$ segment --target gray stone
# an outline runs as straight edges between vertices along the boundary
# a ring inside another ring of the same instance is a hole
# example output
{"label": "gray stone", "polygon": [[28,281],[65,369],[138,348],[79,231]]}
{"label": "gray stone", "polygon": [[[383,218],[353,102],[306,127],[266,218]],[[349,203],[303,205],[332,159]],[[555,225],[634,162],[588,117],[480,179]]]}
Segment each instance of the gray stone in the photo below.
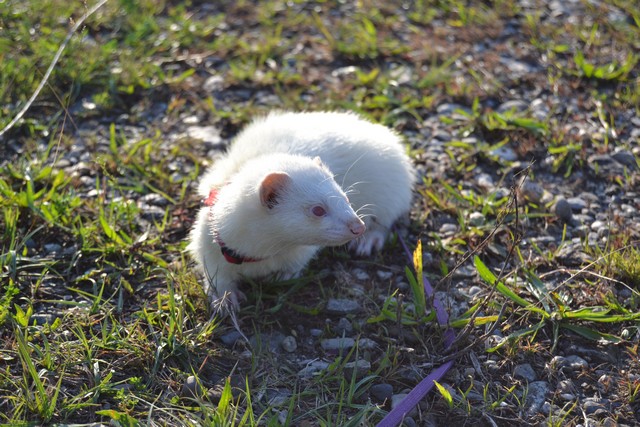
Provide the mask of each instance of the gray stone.
{"label": "gray stone", "polygon": [[529,104],[522,100],[510,100],[501,104],[496,110],[501,113],[509,112],[513,111],[520,112],[527,110],[529,108]]}
{"label": "gray stone", "polygon": [[353,327],[350,321],[346,318],[342,317],[343,318],[340,318],[336,327],[336,333],[340,335],[348,335],[353,331]]}
{"label": "gray stone", "polygon": [[475,285],[473,286],[471,286],[468,290],[468,295],[472,297],[479,294],[483,291],[483,288],[479,286]]}
{"label": "gray stone", "polygon": [[363,359],[359,359],[352,362],[345,363],[344,368],[345,378],[351,378],[355,371],[355,375],[357,379],[361,379],[363,377],[368,374],[371,368],[371,363],[368,361]]}
{"label": "gray stone", "polygon": [[457,232],[458,227],[456,224],[450,223],[444,223],[439,229],[439,233],[445,235],[449,235],[453,234]]}
{"label": "gray stone", "polygon": [[363,350],[370,350],[376,348],[377,344],[374,340],[367,338],[362,338],[358,340],[358,347]]}
{"label": "gray stone", "polygon": [[541,202],[545,192],[543,187],[536,183],[528,180],[527,180],[519,187],[519,194],[521,198],[527,201],[537,204]]}
{"label": "gray stone", "polygon": [[513,374],[515,378],[525,379],[524,380],[530,383],[536,380],[536,374],[531,365],[527,363],[528,364],[522,364],[515,366]]}
{"label": "gray stone", "polygon": [[366,281],[370,279],[370,277],[368,273],[361,269],[357,268],[352,270],[352,274],[356,277],[357,280],[362,281]]}
{"label": "gray stone", "polygon": [[290,353],[294,352],[297,348],[297,343],[295,337],[294,337],[290,335],[284,338],[281,343],[281,347],[287,352]]}
{"label": "gray stone", "polygon": [[575,393],[575,386],[573,380],[569,379],[565,379],[567,380],[562,380],[558,382],[556,389],[559,393]]}
{"label": "gray stone", "polygon": [[482,173],[476,177],[476,182],[479,187],[487,192],[492,191],[495,186],[493,179],[490,174]]}
{"label": "gray stone", "polygon": [[553,205],[552,210],[555,215],[562,220],[566,222],[570,222],[572,218],[572,208],[569,202],[563,197],[558,197]]}
{"label": "gray stone", "polygon": [[57,317],[53,314],[49,313],[35,313],[31,315],[30,321],[36,323],[36,325],[43,325],[47,324],[52,325]]}
{"label": "gray stone", "polygon": [[187,128],[187,134],[189,138],[203,141],[205,143],[213,147],[218,146],[222,144],[222,139],[220,135],[219,129],[214,126],[191,126]]}
{"label": "gray stone", "polygon": [[266,395],[268,405],[272,407],[279,407],[288,404],[289,399],[292,395],[291,391],[286,389],[281,388],[279,389],[268,389]]}
{"label": "gray stone", "polygon": [[549,390],[549,384],[544,381],[535,381],[528,384],[527,392],[526,396],[525,405],[524,405],[526,410],[529,415],[534,415],[541,412],[543,405],[545,402],[546,395]]}
{"label": "gray stone", "polygon": [[605,414],[609,411],[610,403],[607,399],[593,398],[586,398],[582,404],[584,412],[588,415],[600,415]]}
{"label": "gray stone", "polygon": [[305,364],[305,365],[298,373],[299,378],[310,378],[319,373],[326,370],[329,366],[328,362],[320,360],[312,360]]}
{"label": "gray stone", "polygon": [[54,243],[48,243],[43,245],[43,247],[44,251],[48,254],[54,254],[58,253],[62,251],[62,247],[60,244]]}
{"label": "gray stone", "polygon": [[361,308],[359,303],[357,301],[346,299],[337,299],[333,298],[328,300],[327,307],[326,306],[328,312],[336,314],[349,314],[358,312]]}
{"label": "gray stone", "polygon": [[631,169],[637,169],[637,162],[635,157],[633,153],[627,150],[618,150],[610,156],[618,162]]}
{"label": "gray stone", "polygon": [[607,227],[607,223],[603,221],[597,220],[592,223],[590,228],[594,231],[596,231],[596,232],[603,228]]}
{"label": "gray stone", "polygon": [[517,153],[512,149],[506,146],[502,146],[495,149],[490,152],[490,154],[497,157],[506,162],[514,162],[518,160]]}
{"label": "gray stone", "polygon": [[377,277],[383,280],[389,280],[393,275],[394,274],[390,271],[378,270],[376,272]]}
{"label": "gray stone", "polygon": [[587,208],[587,202],[583,199],[579,197],[572,197],[567,199],[567,201],[573,210],[579,212],[586,208]]}
{"label": "gray stone", "polygon": [[181,390],[181,397],[196,398],[198,395],[198,384],[195,376],[189,376],[185,381]]}
{"label": "gray stone", "polygon": [[448,103],[447,103],[439,105],[436,109],[436,112],[440,115],[451,115],[456,112],[457,112],[457,110],[463,111],[468,114],[472,114],[471,110],[464,106],[458,104]]}
{"label": "gray stone", "polygon": [[343,350],[348,350],[352,348],[355,344],[355,339],[348,337],[343,337],[341,338],[333,338],[321,340],[321,347],[324,351],[329,352],[335,352]]}
{"label": "gray stone", "polygon": [[501,56],[499,61],[509,69],[511,78],[521,77],[526,74],[536,72],[538,68],[533,64],[528,63],[510,58],[512,57]]}
{"label": "gray stone", "polygon": [[165,215],[165,209],[158,206],[146,204],[147,203],[137,202],[138,206],[140,209],[142,218],[151,221],[159,221],[163,219]]}
{"label": "gray stone", "polygon": [[623,165],[614,159],[611,155],[605,154],[594,154],[588,157],[588,164],[593,170],[606,175],[611,174],[621,174],[623,171]]}
{"label": "gray stone", "polygon": [[222,76],[217,74],[209,77],[204,83],[202,89],[206,92],[212,92],[222,90],[224,86],[224,79]]}
{"label": "gray stone", "polygon": [[221,336],[220,339],[226,346],[231,346],[237,342],[241,337],[242,339],[242,335],[238,330],[234,330]]}
{"label": "gray stone", "polygon": [[417,427],[418,425],[414,418],[410,416],[407,416],[403,418],[403,420],[402,427]]}
{"label": "gray stone", "polygon": [[476,227],[483,225],[486,221],[485,217],[482,213],[478,212],[472,212],[469,216],[468,220],[470,225]]}
{"label": "gray stone", "polygon": [[376,384],[370,387],[369,392],[373,403],[379,404],[383,404],[391,399],[393,392],[393,388],[390,384],[384,383]]}
{"label": "gray stone", "polygon": [[278,352],[285,337],[285,335],[280,332],[272,332],[274,333],[257,334],[251,337],[249,340],[252,348],[257,349],[264,349],[268,348],[271,352]]}
{"label": "gray stone", "polygon": [[559,370],[568,369],[571,371],[578,371],[587,368],[589,363],[577,355],[571,355],[566,357],[562,356],[556,356],[552,358],[549,364],[552,369]]}
{"label": "gray stone", "polygon": [[155,193],[149,193],[140,197],[139,201],[144,202],[145,204],[164,207],[168,205],[169,201],[164,197],[159,194]]}

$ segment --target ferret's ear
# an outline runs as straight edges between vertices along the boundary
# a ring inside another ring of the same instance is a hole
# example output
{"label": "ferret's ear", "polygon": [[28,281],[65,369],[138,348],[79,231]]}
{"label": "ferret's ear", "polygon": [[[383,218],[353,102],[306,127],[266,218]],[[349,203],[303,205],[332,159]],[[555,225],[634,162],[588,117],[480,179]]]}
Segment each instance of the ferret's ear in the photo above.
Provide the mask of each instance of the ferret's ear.
{"label": "ferret's ear", "polygon": [[266,176],[263,180],[260,187],[260,198],[262,205],[270,209],[279,203],[279,198],[286,187],[290,184],[291,178],[286,172],[273,172]]}

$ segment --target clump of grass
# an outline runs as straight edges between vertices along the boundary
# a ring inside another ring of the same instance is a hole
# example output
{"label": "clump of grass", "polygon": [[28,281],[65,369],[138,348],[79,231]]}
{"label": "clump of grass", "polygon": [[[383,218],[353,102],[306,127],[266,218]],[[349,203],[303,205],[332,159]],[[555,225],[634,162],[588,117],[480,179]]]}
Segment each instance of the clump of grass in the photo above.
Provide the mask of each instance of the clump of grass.
{"label": "clump of grass", "polygon": [[608,274],[624,283],[628,286],[636,291],[640,289],[640,247],[629,245],[622,249],[611,252],[606,258],[606,269]]}
{"label": "clump of grass", "polygon": [[586,60],[583,52],[579,50],[572,56],[577,70],[577,74],[583,78],[605,81],[619,80],[622,81],[632,72],[640,57],[630,52],[621,63],[615,61],[602,65],[595,65]]}

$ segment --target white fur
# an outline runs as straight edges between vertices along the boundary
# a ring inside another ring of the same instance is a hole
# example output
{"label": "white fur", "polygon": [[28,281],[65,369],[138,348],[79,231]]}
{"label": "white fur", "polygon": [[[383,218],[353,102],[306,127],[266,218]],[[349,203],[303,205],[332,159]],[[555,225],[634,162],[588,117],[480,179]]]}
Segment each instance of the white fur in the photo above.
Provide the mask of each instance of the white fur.
{"label": "white fur", "polygon": [[[202,207],[190,236],[189,252],[207,276],[205,288],[212,298],[236,291],[236,283],[243,277],[259,277],[278,272],[283,277],[296,277],[321,246],[337,246],[351,241],[350,247],[363,256],[382,248],[393,222],[409,210],[415,177],[413,168],[397,135],[386,127],[368,122],[351,113],[318,112],[314,113],[273,113],[250,124],[235,138],[226,155],[212,166],[203,177],[199,186],[199,194],[205,199],[213,188],[219,189],[216,203],[211,207]],[[259,191],[263,178],[274,172],[285,172],[292,181],[271,210],[261,202]],[[213,236],[214,231],[226,245],[244,256],[261,259],[261,261],[237,265],[226,262]],[[318,204],[326,208],[327,215],[321,219],[309,211]],[[367,231],[354,241],[355,231],[361,225],[355,213],[365,222]],[[344,192],[348,196],[351,207],[345,199]],[[320,164],[314,157],[319,157],[324,165]]]}

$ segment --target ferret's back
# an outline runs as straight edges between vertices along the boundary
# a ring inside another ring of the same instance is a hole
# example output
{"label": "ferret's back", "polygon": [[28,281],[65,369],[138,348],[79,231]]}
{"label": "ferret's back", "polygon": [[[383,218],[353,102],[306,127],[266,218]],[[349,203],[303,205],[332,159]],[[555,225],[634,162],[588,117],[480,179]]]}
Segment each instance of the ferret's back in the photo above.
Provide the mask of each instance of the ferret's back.
{"label": "ferret's back", "polygon": [[340,155],[348,155],[360,150],[374,150],[385,151],[390,149],[397,148],[398,138],[390,129],[364,120],[352,113],[318,112],[307,113],[274,113],[253,122],[248,126],[237,136],[230,149],[229,156],[239,154],[244,157],[254,157],[265,153],[284,152],[313,156]]}

